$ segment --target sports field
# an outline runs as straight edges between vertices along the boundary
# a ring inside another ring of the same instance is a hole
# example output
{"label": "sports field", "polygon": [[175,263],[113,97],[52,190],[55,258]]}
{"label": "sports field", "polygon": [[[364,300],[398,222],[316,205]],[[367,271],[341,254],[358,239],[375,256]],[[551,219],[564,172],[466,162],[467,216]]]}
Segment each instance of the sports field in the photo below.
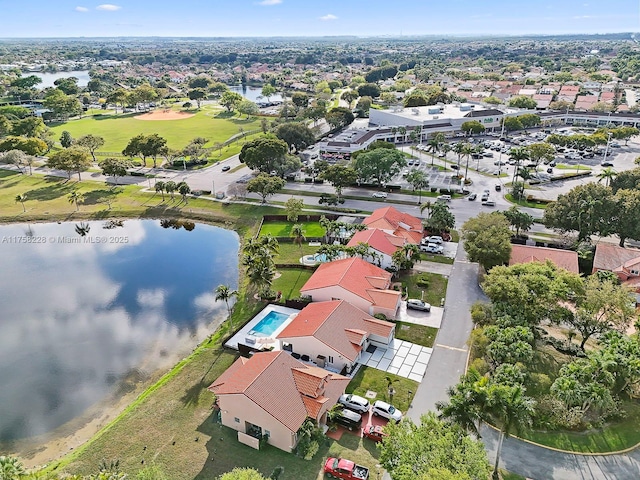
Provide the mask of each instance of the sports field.
{"label": "sports field", "polygon": [[97,152],[120,152],[124,149],[131,138],[139,134],[147,135],[156,133],[167,140],[169,148],[177,149],[184,148],[194,137],[203,137],[209,139],[208,147],[224,142],[234,135],[240,133],[240,127],[246,132],[260,128],[260,122],[254,116],[248,120],[240,115],[230,114],[213,106],[207,105],[199,111],[195,111],[193,116],[171,120],[152,120],[135,118],[143,114],[115,114],[108,112],[52,126],[56,142],[64,130],[69,131],[74,139],[87,134],[101,135],[105,140],[105,145]]}

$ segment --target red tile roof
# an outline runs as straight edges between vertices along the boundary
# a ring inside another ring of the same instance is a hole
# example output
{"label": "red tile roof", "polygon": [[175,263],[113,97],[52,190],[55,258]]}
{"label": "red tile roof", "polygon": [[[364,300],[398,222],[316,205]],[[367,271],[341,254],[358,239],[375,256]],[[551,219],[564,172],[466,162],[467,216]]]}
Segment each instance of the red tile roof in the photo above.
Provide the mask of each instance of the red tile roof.
{"label": "red tile roof", "polygon": [[[337,401],[336,393],[344,390],[349,381],[347,378],[316,367],[309,367],[282,351],[256,353],[250,359],[240,358],[207,388],[218,396],[229,394],[243,394],[293,432],[297,431],[309,415],[317,421],[323,405]],[[325,396],[325,390],[332,392],[329,396]]]}
{"label": "red tile roof", "polygon": [[[337,286],[346,290],[373,304],[388,308],[396,308],[399,292],[386,290],[390,287],[391,273],[367,262],[358,257],[354,257],[321,264],[300,290],[303,295],[313,290]],[[391,304],[389,300],[389,294],[395,298],[395,303]],[[380,291],[387,291],[387,296],[378,295]],[[384,300],[384,304],[378,302]]]}
{"label": "red tile roof", "polygon": [[578,254],[574,251],[564,250],[544,247],[540,247],[520,245],[512,245],[512,250],[509,265],[536,262],[542,262],[549,260],[557,266],[565,269],[573,273],[579,273],[578,264]]}
{"label": "red tile roof", "polygon": [[611,243],[600,242],[596,246],[593,265],[593,272],[600,270],[610,271],[618,273],[619,277],[624,281],[628,280],[630,275],[629,267],[640,262],[640,250],[621,247]]}
{"label": "red tile roof", "polygon": [[352,247],[357,246],[359,242],[367,243],[372,248],[377,251],[391,256],[407,242],[404,238],[387,233],[383,230],[375,228],[356,232],[346,246]]}
{"label": "red tile roof", "polygon": [[423,233],[423,228],[422,221],[418,218],[408,214],[399,211],[395,208],[390,206],[375,210],[371,215],[364,219],[363,223],[370,228],[376,228],[392,232],[397,236],[401,236],[397,230]]}
{"label": "red tile roof", "polygon": [[346,358],[352,361],[356,359],[363,336],[373,334],[386,338],[390,336],[396,326],[392,323],[377,319],[369,315],[348,302],[341,300],[310,303],[293,319],[277,337],[279,339],[305,337],[312,336],[328,346],[339,352]]}

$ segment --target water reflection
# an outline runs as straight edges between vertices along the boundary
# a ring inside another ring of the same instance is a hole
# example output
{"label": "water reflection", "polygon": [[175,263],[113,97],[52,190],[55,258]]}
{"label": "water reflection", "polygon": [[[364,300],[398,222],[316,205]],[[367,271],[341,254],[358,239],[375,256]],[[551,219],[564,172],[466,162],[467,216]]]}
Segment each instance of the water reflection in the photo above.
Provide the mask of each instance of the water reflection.
{"label": "water reflection", "polygon": [[213,290],[221,282],[237,287],[237,261],[238,239],[234,232],[199,224],[192,231],[161,228],[159,221],[126,221],[121,227],[91,221],[81,226],[84,236],[79,235],[75,224],[58,224],[14,225],[0,227],[0,414],[0,441],[22,438],[47,432],[72,419],[114,391],[116,381],[138,368],[150,371],[158,367],[164,354],[195,335],[201,338],[210,332],[210,322],[225,311],[224,303],[215,302]]}

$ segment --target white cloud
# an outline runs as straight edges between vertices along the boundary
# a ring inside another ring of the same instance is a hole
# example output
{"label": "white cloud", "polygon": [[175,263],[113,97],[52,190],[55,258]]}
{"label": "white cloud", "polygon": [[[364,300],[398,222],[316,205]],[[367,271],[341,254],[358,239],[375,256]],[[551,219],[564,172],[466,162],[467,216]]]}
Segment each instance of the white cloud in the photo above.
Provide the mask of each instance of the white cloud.
{"label": "white cloud", "polygon": [[267,6],[271,6],[281,4],[283,0],[263,0],[257,3],[258,5]]}
{"label": "white cloud", "polygon": [[320,20],[325,21],[330,21],[338,19],[338,17],[332,14],[327,14],[327,15],[320,17],[319,16]]}
{"label": "white cloud", "polygon": [[111,4],[101,4],[103,5],[99,5],[95,8],[98,10],[107,11],[116,11],[121,9],[123,7]]}
{"label": "white cloud", "polygon": [[88,12],[89,10],[88,8],[80,6],[76,6],[78,7],[75,7],[75,11],[80,12]]}

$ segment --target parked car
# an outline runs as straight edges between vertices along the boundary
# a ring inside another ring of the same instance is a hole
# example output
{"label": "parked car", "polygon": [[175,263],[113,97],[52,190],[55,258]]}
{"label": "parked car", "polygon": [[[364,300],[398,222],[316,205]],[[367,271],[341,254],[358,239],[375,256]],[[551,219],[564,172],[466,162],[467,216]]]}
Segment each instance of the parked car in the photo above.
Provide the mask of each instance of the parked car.
{"label": "parked car", "polygon": [[420,251],[425,253],[436,254],[442,254],[444,249],[442,245],[432,244],[429,244],[425,245],[421,245],[420,247]]}
{"label": "parked car", "polygon": [[468,200],[471,201],[472,201],[476,200],[477,196],[477,194],[476,193],[472,193],[468,196]]}
{"label": "parked car", "polygon": [[430,312],[431,306],[430,304],[418,299],[408,299],[407,302],[407,309],[411,309],[416,310]]}
{"label": "parked car", "polygon": [[327,194],[323,193],[318,201],[319,204],[335,205],[344,203],[344,198],[340,198],[339,201],[337,196],[332,194]]}
{"label": "parked car", "polygon": [[349,394],[343,394],[338,398],[338,403],[349,409],[359,413],[369,412],[370,405],[369,401],[366,399],[357,395]]}
{"label": "parked car", "polygon": [[487,200],[481,202],[481,205],[486,206],[490,206],[492,207],[496,205],[495,202],[495,201],[487,199]]}
{"label": "parked car", "polygon": [[396,422],[396,423],[401,421],[403,417],[402,412],[401,412],[391,405],[383,401],[377,400],[374,404],[372,410],[372,414],[375,416],[380,416]]}
{"label": "parked car", "polygon": [[363,432],[363,436],[372,440],[377,443],[381,442],[386,435],[383,430],[383,427],[379,425],[373,425],[369,424],[364,428]]}
{"label": "parked car", "polygon": [[333,418],[334,423],[341,425],[351,431],[361,428],[362,420],[362,415],[347,409],[344,409],[336,413],[336,414]]}
{"label": "parked car", "polygon": [[601,166],[606,167],[612,167],[613,165],[614,164],[610,161],[604,161],[600,163]]}
{"label": "parked car", "polygon": [[454,165],[450,165],[450,168],[454,170],[459,170],[460,167],[456,164],[452,164]]}
{"label": "parked car", "polygon": [[502,188],[501,184],[496,184],[495,186],[495,190],[497,191],[501,191]]}
{"label": "parked car", "polygon": [[443,242],[443,238],[440,236],[429,236],[431,237],[426,237],[426,241],[425,243],[424,238],[422,243],[433,244],[442,244]]}
{"label": "parked car", "polygon": [[385,192],[373,192],[371,196],[375,198],[381,198],[386,199],[387,197],[387,193]]}
{"label": "parked car", "polygon": [[345,480],[368,480],[369,476],[369,469],[363,466],[355,464],[355,462],[349,460],[330,457],[326,461],[324,467],[324,473],[330,477],[333,477]]}

